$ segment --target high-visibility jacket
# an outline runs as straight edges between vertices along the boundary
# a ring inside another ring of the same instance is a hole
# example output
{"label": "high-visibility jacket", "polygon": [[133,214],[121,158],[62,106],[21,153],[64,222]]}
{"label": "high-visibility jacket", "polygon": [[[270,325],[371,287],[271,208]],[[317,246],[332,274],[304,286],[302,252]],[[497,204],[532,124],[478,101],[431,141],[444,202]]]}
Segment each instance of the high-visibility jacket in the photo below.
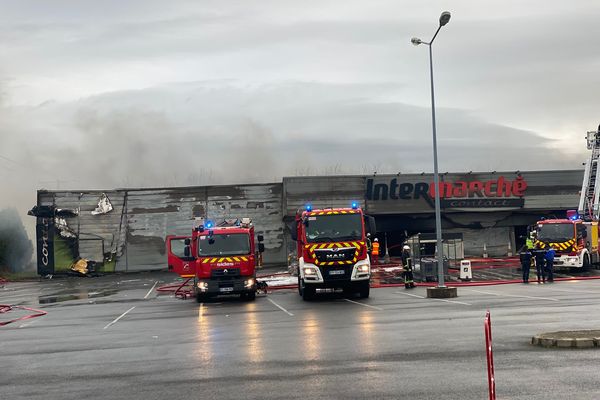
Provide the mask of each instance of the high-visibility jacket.
{"label": "high-visibility jacket", "polygon": [[378,242],[373,242],[372,245],[372,254],[375,255],[379,255],[379,250],[380,246]]}
{"label": "high-visibility jacket", "polygon": [[533,243],[533,239],[529,238],[527,238],[526,241],[526,245],[527,249],[533,249],[534,247]]}

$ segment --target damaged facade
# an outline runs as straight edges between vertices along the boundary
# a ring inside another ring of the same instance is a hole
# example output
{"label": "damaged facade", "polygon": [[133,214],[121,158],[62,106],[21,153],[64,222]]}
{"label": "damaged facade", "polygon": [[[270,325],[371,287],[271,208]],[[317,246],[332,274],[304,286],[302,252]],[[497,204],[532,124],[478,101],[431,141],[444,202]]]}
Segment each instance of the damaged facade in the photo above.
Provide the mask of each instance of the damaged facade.
{"label": "damaged facade", "polygon": [[[353,201],[359,201],[368,214],[375,216],[380,237],[393,253],[406,237],[418,233],[434,232],[433,198],[434,192],[431,174],[401,174],[396,175],[296,177],[284,178],[282,183],[150,189],[123,189],[108,191],[38,191],[37,210],[31,210],[37,219],[38,271],[42,274],[64,271],[79,258],[90,260],[100,272],[166,269],[165,239],[166,235],[190,235],[194,218],[205,217],[217,222],[227,218],[251,217],[258,233],[264,235],[266,251],[263,258],[266,263],[285,263],[288,254],[295,249],[289,235],[289,225],[298,209],[311,202],[313,208],[346,207]],[[460,234],[464,243],[465,256],[504,256],[513,252],[520,246],[527,226],[544,217],[560,217],[569,209],[577,208],[583,174],[582,170],[552,171],[468,173],[442,174],[440,190],[444,232]]]}
{"label": "damaged facade", "polygon": [[[148,270],[166,269],[165,236],[170,235],[191,235],[194,217],[208,217],[216,221],[227,218],[248,217],[253,219],[256,231],[265,237],[264,262],[276,262],[285,257],[283,250],[282,197],[281,184],[268,184],[152,189],[127,189],[108,191],[38,191],[37,207],[30,213],[37,217],[38,272],[43,275],[65,271],[79,258],[92,261],[99,272],[126,272]],[[65,210],[69,210],[69,215],[65,215]]]}

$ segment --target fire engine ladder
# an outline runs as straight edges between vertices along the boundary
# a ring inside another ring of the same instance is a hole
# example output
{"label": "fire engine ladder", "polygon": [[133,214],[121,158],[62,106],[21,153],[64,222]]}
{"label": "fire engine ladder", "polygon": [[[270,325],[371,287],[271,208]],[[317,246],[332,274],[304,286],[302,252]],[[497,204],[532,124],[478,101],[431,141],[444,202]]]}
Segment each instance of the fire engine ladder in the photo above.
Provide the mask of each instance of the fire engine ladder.
{"label": "fire engine ladder", "polygon": [[592,152],[586,163],[578,210],[579,215],[586,220],[599,220],[600,182],[600,175],[598,172],[598,163],[600,159],[600,126],[598,131],[591,131],[587,133],[587,148]]}

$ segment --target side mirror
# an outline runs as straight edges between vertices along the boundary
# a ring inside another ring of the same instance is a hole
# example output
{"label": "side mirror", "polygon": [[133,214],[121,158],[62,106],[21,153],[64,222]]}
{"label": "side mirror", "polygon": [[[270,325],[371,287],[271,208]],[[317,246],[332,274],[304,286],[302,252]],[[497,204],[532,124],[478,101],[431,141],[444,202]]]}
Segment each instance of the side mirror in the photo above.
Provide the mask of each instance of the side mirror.
{"label": "side mirror", "polygon": [[265,247],[264,243],[258,243],[258,249],[259,253],[263,253],[265,251]]}
{"label": "side mirror", "polygon": [[258,234],[260,235],[257,235],[257,238],[258,242],[263,242],[264,240],[264,236],[262,234]]}
{"label": "side mirror", "polygon": [[[190,257],[191,255],[190,247],[191,246],[187,245],[184,248],[184,256],[186,257]],[[188,240],[190,239],[186,239],[186,241]]]}
{"label": "side mirror", "polygon": [[184,241],[184,243],[187,247],[188,246],[191,244],[191,240],[190,238],[186,238]]}

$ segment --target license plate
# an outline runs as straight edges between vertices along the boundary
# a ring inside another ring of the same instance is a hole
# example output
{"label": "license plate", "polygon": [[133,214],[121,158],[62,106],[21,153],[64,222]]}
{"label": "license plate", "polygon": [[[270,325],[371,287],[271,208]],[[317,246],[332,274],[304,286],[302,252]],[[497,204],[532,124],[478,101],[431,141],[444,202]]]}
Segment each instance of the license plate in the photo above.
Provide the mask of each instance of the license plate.
{"label": "license plate", "polygon": [[329,274],[332,275],[341,275],[345,273],[345,271],[343,270],[333,270],[329,271]]}
{"label": "license plate", "polygon": [[222,287],[221,289],[220,287],[220,292],[232,292],[234,290],[233,287]]}

